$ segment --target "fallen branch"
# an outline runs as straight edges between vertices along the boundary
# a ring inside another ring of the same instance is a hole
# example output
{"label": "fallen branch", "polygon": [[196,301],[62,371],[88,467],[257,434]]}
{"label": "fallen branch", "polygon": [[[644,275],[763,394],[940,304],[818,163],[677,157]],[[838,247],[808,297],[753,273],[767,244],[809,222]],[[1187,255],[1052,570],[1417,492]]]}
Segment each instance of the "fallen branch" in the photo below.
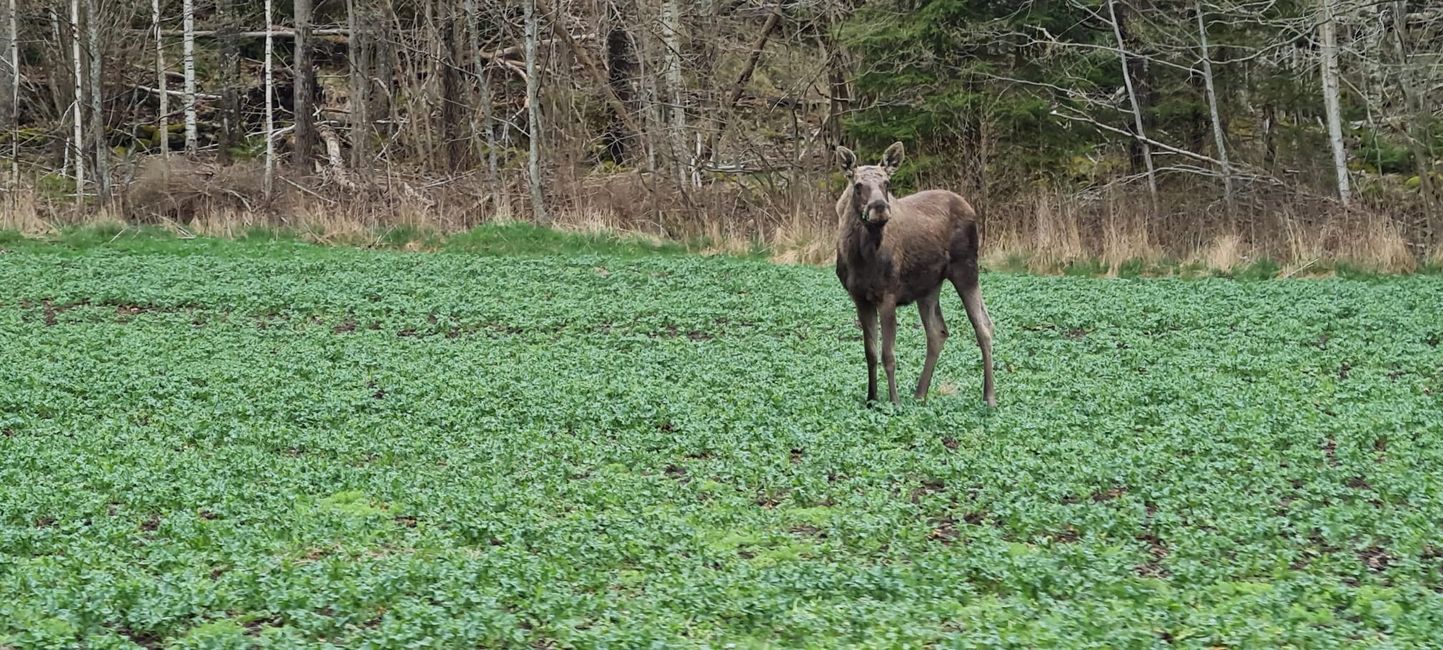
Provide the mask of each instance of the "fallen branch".
{"label": "fallen branch", "polygon": [[350,178],[344,166],[342,155],[340,138],[332,127],[325,124],[317,125],[317,132],[326,145],[329,168],[329,172],[339,184],[349,189],[353,189],[357,186]]}
{"label": "fallen branch", "polygon": [[[220,100],[222,96],[214,94],[197,93],[193,94],[196,99],[209,100]],[[152,94],[159,95],[161,91],[155,88],[143,85],[134,85],[136,89],[146,91]],[[183,97],[187,94],[180,90],[173,90],[167,89],[165,92],[166,95],[176,97]]]}
{"label": "fallen branch", "polygon": [[[1182,149],[1111,126],[1085,116],[1065,114],[1055,109],[1050,111],[1051,115],[1071,121],[1089,124],[1099,129],[1144,142],[1165,151],[1221,167],[1221,161],[1201,154]],[[1234,178],[1263,181],[1281,187],[1326,200],[1335,200],[1335,197],[1323,197],[1288,183],[1254,167],[1233,163],[1231,167],[1236,172],[1247,172],[1234,174]]]}
{"label": "fallen branch", "polygon": [[337,205],[337,202],[333,200],[323,196],[312,190],[294,182],[287,178],[281,177],[282,181],[290,185],[303,192],[323,201],[332,206]]}
{"label": "fallen branch", "polygon": [[[234,36],[244,38],[263,38],[269,35],[274,38],[295,38],[295,30],[287,27],[272,27],[268,30],[234,32]],[[309,32],[312,36],[349,37],[349,30],[342,28],[327,28],[325,29],[313,29]],[[217,37],[222,35],[219,30],[198,30],[191,33],[195,37]],[[160,34],[164,37],[184,37],[184,30],[162,30]],[[128,30],[134,33],[154,36],[154,30]]]}
{"label": "fallen branch", "polygon": [[1102,123],[1089,117],[1065,114],[1055,109],[1050,111],[1051,115],[1076,122],[1086,123],[1103,130],[1128,137],[1173,153],[1216,165],[1221,166],[1221,162],[1213,158],[1168,145],[1144,136],[1140,135]]}
{"label": "fallen branch", "polygon": [[708,135],[706,145],[699,158],[710,159],[719,138],[726,128],[731,114],[737,106],[745,90],[746,85],[751,78],[770,38],[779,25],[782,17],[782,5],[776,4],[754,43],[744,66],[733,83],[726,101],[721,108],[723,112],[716,128]]}

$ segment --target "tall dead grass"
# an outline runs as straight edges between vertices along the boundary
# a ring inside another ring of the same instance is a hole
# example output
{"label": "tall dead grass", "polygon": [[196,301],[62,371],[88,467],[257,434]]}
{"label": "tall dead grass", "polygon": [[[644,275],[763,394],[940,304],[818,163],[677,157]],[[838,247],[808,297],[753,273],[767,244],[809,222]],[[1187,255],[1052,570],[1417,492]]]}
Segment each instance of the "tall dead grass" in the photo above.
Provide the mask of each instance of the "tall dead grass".
{"label": "tall dead grass", "polygon": [[1411,249],[1398,223],[1388,216],[1356,209],[1332,211],[1312,221],[1289,214],[1283,218],[1286,246],[1284,275],[1290,275],[1326,261],[1325,267],[1343,264],[1362,270],[1384,273],[1408,273],[1417,270],[1419,261]]}
{"label": "tall dead grass", "polygon": [[[1295,205],[1228,220],[1172,210],[1162,220],[1152,216],[1150,203],[1125,194],[1083,197],[1042,190],[1006,203],[982,206],[982,263],[989,268],[1060,272],[1077,263],[1097,264],[1113,275],[1135,261],[1149,269],[1170,258],[1228,272],[1263,259],[1277,261],[1288,275],[1325,271],[1341,264],[1374,272],[1407,273],[1425,263],[1443,267],[1443,244],[1430,251],[1416,249],[1398,220],[1365,210]],[[166,169],[144,160],[126,194],[108,211],[77,211],[69,197],[46,197],[32,187],[11,188],[0,203],[0,229],[45,236],[64,226],[111,220],[158,225],[182,234],[236,239],[257,229],[284,228],[317,243],[360,245],[435,242],[435,235],[463,231],[482,223],[527,220],[530,206],[498,201],[466,182],[394,176],[366,186],[342,185],[328,178],[282,177],[270,203],[261,196],[259,166],[240,164],[224,167],[178,158]],[[681,242],[700,252],[712,254],[751,253],[764,247],[776,263],[815,265],[832,261],[838,225],[830,196],[819,185],[773,191],[740,183],[721,183],[707,188],[669,189],[640,174],[626,172],[551,190],[553,227],[570,232],[640,237],[655,243]],[[514,192],[512,198],[524,202],[524,193]]]}
{"label": "tall dead grass", "polygon": [[1100,258],[1107,268],[1109,275],[1117,275],[1125,264],[1137,262],[1146,265],[1154,264],[1163,257],[1163,250],[1154,241],[1149,230],[1148,211],[1125,200],[1108,202],[1103,218]]}
{"label": "tall dead grass", "polygon": [[1249,247],[1241,235],[1234,233],[1229,233],[1215,236],[1204,246],[1188,257],[1188,262],[1225,273],[1229,273],[1250,261]]}
{"label": "tall dead grass", "polygon": [[817,265],[832,262],[835,258],[838,225],[836,218],[814,217],[796,214],[777,227],[770,240],[770,247],[773,252],[772,260],[778,263],[787,264]]}
{"label": "tall dead grass", "polygon": [[43,219],[40,213],[36,192],[29,188],[12,188],[5,196],[3,204],[0,204],[0,229],[17,231],[28,236],[46,235],[54,231],[54,227]]}
{"label": "tall dead grass", "polygon": [[1035,198],[1029,266],[1037,270],[1054,271],[1062,269],[1087,257],[1078,221],[1070,209],[1070,205],[1059,196],[1048,194]]}

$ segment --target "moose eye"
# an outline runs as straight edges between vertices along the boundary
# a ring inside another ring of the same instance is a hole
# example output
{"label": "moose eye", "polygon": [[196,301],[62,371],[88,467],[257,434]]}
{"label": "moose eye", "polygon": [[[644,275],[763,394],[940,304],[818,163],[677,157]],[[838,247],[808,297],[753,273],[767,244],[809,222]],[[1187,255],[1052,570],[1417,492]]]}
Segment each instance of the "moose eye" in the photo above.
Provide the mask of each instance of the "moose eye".
{"label": "moose eye", "polygon": [[854,185],[854,190],[859,192],[863,189],[863,184],[859,182]]}

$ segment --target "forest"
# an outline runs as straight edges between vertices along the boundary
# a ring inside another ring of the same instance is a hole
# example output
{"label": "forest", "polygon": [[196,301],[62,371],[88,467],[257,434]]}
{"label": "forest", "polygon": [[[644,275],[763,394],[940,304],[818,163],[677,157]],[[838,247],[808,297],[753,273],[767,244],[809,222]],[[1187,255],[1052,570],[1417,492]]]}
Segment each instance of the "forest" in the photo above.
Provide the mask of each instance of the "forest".
{"label": "forest", "polygon": [[1443,260],[1443,121],[1443,5],[1425,0],[781,0],[300,0],[274,3],[231,0],[8,0],[3,9],[0,148],[10,160],[0,227],[34,233],[99,220],[160,224],[179,233],[233,234],[257,227],[285,227],[321,241],[339,241],[382,230],[455,232],[496,219],[707,243],[716,250],[769,245],[781,260],[820,262],[830,259],[840,176],[831,150],[842,143],[872,157],[893,141],[905,142],[910,156],[896,179],[900,190],[946,187],[964,193],[978,208],[988,260],[1052,270],[1095,259],[1114,269],[1133,261],[1190,260],[1220,269],[1267,257],[1296,270],[1327,260],[1389,271],[1407,271]]}

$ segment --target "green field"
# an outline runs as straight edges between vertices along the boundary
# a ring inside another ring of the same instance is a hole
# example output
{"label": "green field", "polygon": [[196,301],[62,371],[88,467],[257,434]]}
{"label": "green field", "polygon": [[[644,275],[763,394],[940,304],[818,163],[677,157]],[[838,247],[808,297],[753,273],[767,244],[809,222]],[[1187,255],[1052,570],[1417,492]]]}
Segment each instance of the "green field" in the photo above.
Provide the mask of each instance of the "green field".
{"label": "green field", "polygon": [[[982,407],[977,353],[955,294],[942,303],[953,327],[928,404],[865,408],[865,365],[851,306],[830,270],[652,253],[478,256],[195,241],[145,247],[14,245],[0,257],[0,647],[890,647],[1421,646],[1438,639],[1443,613],[1443,279],[1249,281],[1067,278],[985,273],[982,285],[995,323],[1000,409]],[[925,343],[909,308],[899,338],[900,384],[915,382]]]}

